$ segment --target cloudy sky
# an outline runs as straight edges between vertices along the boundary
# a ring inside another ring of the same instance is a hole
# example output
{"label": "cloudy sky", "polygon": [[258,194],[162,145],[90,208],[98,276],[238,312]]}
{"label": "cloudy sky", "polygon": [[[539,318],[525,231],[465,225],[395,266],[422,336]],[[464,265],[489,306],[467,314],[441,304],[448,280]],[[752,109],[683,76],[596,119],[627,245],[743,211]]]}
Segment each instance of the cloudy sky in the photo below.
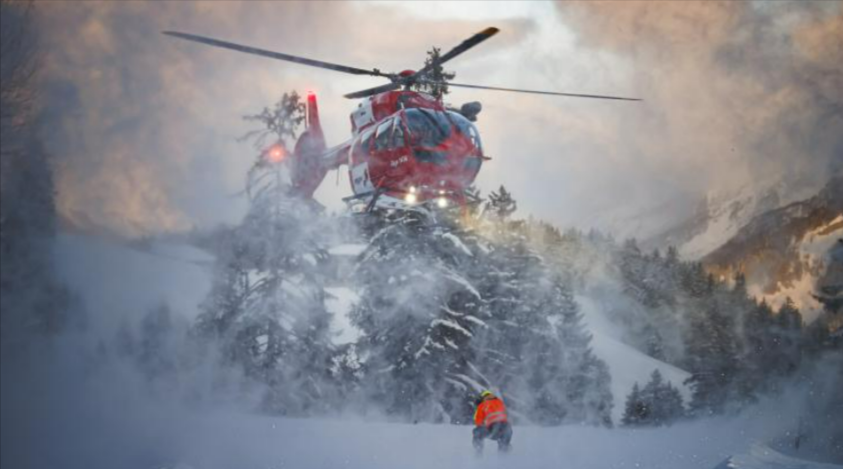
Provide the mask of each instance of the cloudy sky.
{"label": "cloudy sky", "polygon": [[[237,221],[244,211],[244,200],[237,196],[253,156],[252,147],[235,139],[251,128],[240,118],[273,103],[285,90],[316,91],[329,144],[349,138],[349,112],[357,105],[341,94],[383,83],[374,77],[357,77],[210,48],[162,36],[161,30],[179,30],[354,66],[394,71],[419,67],[431,45],[448,48],[489,25],[501,28],[499,35],[447,64],[461,82],[501,86],[642,97],[643,104],[454,89],[448,100],[454,104],[477,100],[485,105],[478,123],[487,153],[493,157],[477,180],[484,193],[504,183],[515,194],[522,211],[565,225],[600,226],[654,208],[668,216],[681,216],[705,194],[784,176],[819,186],[826,175],[843,167],[843,16],[840,3],[732,2],[517,2],[464,3],[394,2],[38,2],[44,37],[45,130],[58,162],[56,170],[61,213],[78,223],[93,223],[129,236]],[[342,209],[341,197],[350,194],[346,173],[328,175],[316,198],[332,210]]]}

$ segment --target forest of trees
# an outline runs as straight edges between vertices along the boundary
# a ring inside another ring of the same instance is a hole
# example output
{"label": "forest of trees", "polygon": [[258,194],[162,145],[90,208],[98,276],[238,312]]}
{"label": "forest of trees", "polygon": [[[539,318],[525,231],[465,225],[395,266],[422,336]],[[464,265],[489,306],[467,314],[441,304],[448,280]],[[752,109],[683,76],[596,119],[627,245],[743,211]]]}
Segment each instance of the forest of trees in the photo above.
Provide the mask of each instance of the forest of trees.
{"label": "forest of trees", "polygon": [[691,373],[688,383],[692,390],[692,399],[688,404],[688,416],[716,415],[741,409],[765,396],[775,394],[788,379],[798,375],[803,363],[815,361],[828,350],[839,350],[839,338],[830,337],[826,322],[819,320],[806,327],[793,301],[788,298],[778,309],[748,294],[745,278],[740,273],[731,279],[718,279],[707,272],[701,263],[680,260],[675,248],[668,248],[665,254],[657,250],[650,253],[642,252],[634,239],[619,243],[610,237],[594,231],[586,234],[573,230],[563,233],[543,222],[533,222],[530,231],[543,249],[573,281],[579,290],[587,291],[595,285],[602,287],[608,278],[617,285],[617,291],[596,290],[590,293],[624,299],[606,308],[606,312],[625,332],[625,340],[655,358],[665,361]]}

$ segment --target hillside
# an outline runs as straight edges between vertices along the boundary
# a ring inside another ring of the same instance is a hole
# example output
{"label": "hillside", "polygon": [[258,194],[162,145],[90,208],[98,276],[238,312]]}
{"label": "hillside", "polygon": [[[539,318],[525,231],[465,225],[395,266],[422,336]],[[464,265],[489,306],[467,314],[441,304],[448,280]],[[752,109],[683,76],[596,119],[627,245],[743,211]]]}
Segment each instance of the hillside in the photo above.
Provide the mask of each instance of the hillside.
{"label": "hillside", "polygon": [[[843,177],[838,176],[830,181],[823,190],[813,197],[772,210],[755,217],[722,246],[702,258],[708,269],[726,277],[730,276],[736,271],[744,272],[752,292],[777,305],[787,296],[792,297],[809,320],[817,316],[823,307],[813,296],[819,292],[818,282],[829,271],[833,272],[839,269],[839,259],[831,255],[831,250],[843,236]],[[825,285],[833,290],[834,285]]]}

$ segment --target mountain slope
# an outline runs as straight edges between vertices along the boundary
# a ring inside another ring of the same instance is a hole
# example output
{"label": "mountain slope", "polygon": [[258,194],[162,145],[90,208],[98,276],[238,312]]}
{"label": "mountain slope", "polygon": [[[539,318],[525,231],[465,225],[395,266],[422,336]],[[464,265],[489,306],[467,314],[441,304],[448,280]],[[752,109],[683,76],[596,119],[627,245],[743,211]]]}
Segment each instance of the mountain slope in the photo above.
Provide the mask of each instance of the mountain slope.
{"label": "mountain slope", "polygon": [[701,259],[709,270],[725,277],[732,276],[736,271],[744,272],[752,292],[775,303],[781,302],[785,296],[791,296],[808,314],[808,319],[815,318],[822,308],[813,296],[816,292],[818,280],[823,277],[830,268],[834,271],[839,260],[829,254],[832,248],[843,236],[843,176],[836,176],[816,196],[769,211],[755,217],[724,244]]}
{"label": "mountain slope", "polygon": [[725,244],[755,217],[815,194],[815,187],[802,183],[788,183],[780,180],[775,182],[761,183],[746,185],[731,191],[712,192],[699,202],[696,208],[679,222],[655,234],[643,238],[641,246],[648,250],[656,248],[662,249],[668,246],[675,246],[684,259],[694,260],[699,259]]}

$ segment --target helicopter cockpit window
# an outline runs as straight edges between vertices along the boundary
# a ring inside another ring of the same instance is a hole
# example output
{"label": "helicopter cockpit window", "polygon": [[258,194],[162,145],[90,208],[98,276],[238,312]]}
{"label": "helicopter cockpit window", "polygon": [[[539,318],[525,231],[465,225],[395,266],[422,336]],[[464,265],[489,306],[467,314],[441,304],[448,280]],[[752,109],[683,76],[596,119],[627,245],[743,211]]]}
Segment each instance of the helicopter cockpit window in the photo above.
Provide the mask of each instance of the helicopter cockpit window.
{"label": "helicopter cockpit window", "polygon": [[462,115],[456,112],[448,111],[448,116],[457,127],[461,133],[469,138],[474,146],[482,152],[482,145],[479,134],[475,126],[467,119]]}
{"label": "helicopter cockpit window", "polygon": [[388,121],[384,122],[377,128],[375,139],[375,150],[379,151],[388,149],[389,147],[392,127],[393,127],[393,120]]}
{"label": "helicopter cockpit window", "polygon": [[369,151],[371,147],[371,143],[372,139],[374,133],[372,129],[368,129],[358,139],[355,144],[352,151],[356,158],[360,160],[365,160],[368,156]]}
{"label": "helicopter cockpit window", "polygon": [[396,118],[393,122],[393,127],[391,147],[394,148],[401,148],[405,146],[405,135],[403,126],[401,120]]}
{"label": "helicopter cockpit window", "polygon": [[451,129],[450,123],[444,113],[420,108],[413,108],[406,111],[407,124],[414,144],[421,147],[432,148],[441,144],[450,135]]}

